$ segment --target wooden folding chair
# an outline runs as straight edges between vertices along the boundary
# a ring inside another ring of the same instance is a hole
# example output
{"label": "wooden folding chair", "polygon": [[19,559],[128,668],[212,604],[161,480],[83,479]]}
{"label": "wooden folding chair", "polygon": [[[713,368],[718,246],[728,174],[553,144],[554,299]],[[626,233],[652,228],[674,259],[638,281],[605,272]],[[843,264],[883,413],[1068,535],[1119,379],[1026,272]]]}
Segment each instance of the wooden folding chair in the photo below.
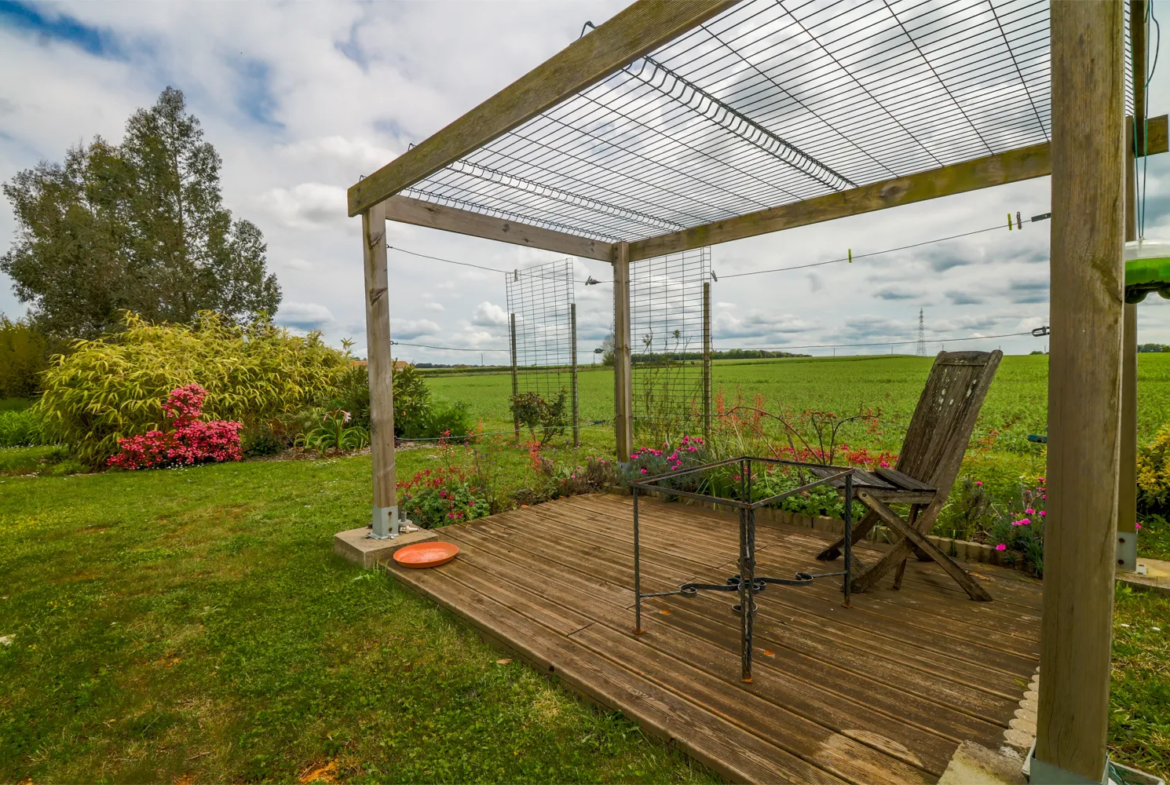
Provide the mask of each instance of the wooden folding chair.
{"label": "wooden folding chair", "polygon": [[[884,575],[896,568],[894,587],[900,588],[908,556],[915,552],[920,559],[936,561],[974,600],[991,601],[991,596],[974,578],[926,538],[953,487],[980,410],[1003,354],[998,352],[941,352],[936,359],[906,434],[895,469],[877,469],[874,473],[858,471],[854,476],[854,490],[869,511],[853,530],[853,542],[858,542],[881,521],[901,537],[872,568],[856,569],[852,590],[862,592],[874,586]],[[819,553],[817,559],[832,560],[839,557],[843,538]],[[910,513],[906,521],[890,508],[890,504],[910,504]]]}

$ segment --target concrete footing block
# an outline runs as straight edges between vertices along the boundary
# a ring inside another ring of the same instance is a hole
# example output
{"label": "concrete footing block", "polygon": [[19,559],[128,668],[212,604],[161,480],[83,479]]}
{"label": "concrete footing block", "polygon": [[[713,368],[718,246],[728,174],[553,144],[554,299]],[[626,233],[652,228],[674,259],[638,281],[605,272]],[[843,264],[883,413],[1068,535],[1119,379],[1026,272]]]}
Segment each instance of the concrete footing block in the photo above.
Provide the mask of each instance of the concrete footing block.
{"label": "concrete footing block", "polygon": [[384,540],[371,539],[367,536],[371,531],[369,526],[337,533],[334,537],[334,554],[365,569],[373,568],[377,563],[390,559],[395,551],[408,545],[437,539],[437,533],[430,530],[420,529],[400,534],[397,538]]}

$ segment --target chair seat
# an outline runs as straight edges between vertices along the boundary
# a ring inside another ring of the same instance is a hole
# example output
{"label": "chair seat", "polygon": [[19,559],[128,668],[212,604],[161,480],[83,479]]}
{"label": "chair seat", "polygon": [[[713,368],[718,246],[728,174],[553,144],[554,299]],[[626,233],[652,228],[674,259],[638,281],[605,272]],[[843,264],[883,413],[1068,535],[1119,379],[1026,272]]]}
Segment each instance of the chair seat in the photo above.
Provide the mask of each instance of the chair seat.
{"label": "chair seat", "polygon": [[[901,472],[883,467],[871,472],[855,468],[853,475],[853,487],[855,491],[865,490],[875,498],[888,503],[928,504],[937,497],[937,490]],[[839,468],[827,467],[812,467],[809,471],[819,478],[825,479],[839,473]],[[844,478],[831,480],[829,484],[838,489],[844,488]]]}

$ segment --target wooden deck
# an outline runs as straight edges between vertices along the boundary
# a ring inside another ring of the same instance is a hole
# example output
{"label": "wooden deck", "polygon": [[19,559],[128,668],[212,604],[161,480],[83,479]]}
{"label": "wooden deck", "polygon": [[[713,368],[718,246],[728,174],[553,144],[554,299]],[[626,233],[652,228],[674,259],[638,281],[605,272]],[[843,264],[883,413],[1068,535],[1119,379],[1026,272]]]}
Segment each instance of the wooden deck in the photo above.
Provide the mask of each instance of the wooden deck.
{"label": "wooden deck", "polygon": [[[456,561],[434,570],[387,568],[397,579],[471,622],[483,634],[595,702],[623,712],[650,734],[671,741],[724,777],[738,781],[808,783],[935,783],[963,739],[997,749],[1038,664],[1041,584],[998,566],[976,565],[975,573],[995,598],[993,603],[973,603],[935,564],[910,561],[902,590],[884,587],[853,598],[853,608],[842,608],[838,579],[823,579],[808,587],[770,586],[757,600],[754,683],[745,686],[739,678],[739,620],[731,610],[735,595],[703,593],[693,599],[674,597],[646,601],[643,636],[633,636],[632,517],[629,498],[591,494],[445,528],[441,535],[462,549]],[[737,526],[731,517],[694,506],[641,501],[643,592],[666,591],[690,580],[719,581],[736,572]],[[813,555],[828,542],[825,534],[760,522],[757,535],[757,574],[783,577],[816,564]],[[876,551],[866,544],[857,551],[872,564]]]}

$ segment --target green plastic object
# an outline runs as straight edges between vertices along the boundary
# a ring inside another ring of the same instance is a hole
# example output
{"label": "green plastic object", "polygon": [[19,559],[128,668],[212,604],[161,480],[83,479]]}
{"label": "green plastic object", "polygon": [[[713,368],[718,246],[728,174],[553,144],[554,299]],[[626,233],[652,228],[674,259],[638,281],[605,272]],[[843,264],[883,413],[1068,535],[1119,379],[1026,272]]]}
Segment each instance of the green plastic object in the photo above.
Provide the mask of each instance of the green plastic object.
{"label": "green plastic object", "polygon": [[1127,242],[1124,250],[1125,268],[1125,299],[1128,304],[1139,303],[1152,291],[1156,291],[1165,299],[1170,299],[1170,242],[1147,239]]}

